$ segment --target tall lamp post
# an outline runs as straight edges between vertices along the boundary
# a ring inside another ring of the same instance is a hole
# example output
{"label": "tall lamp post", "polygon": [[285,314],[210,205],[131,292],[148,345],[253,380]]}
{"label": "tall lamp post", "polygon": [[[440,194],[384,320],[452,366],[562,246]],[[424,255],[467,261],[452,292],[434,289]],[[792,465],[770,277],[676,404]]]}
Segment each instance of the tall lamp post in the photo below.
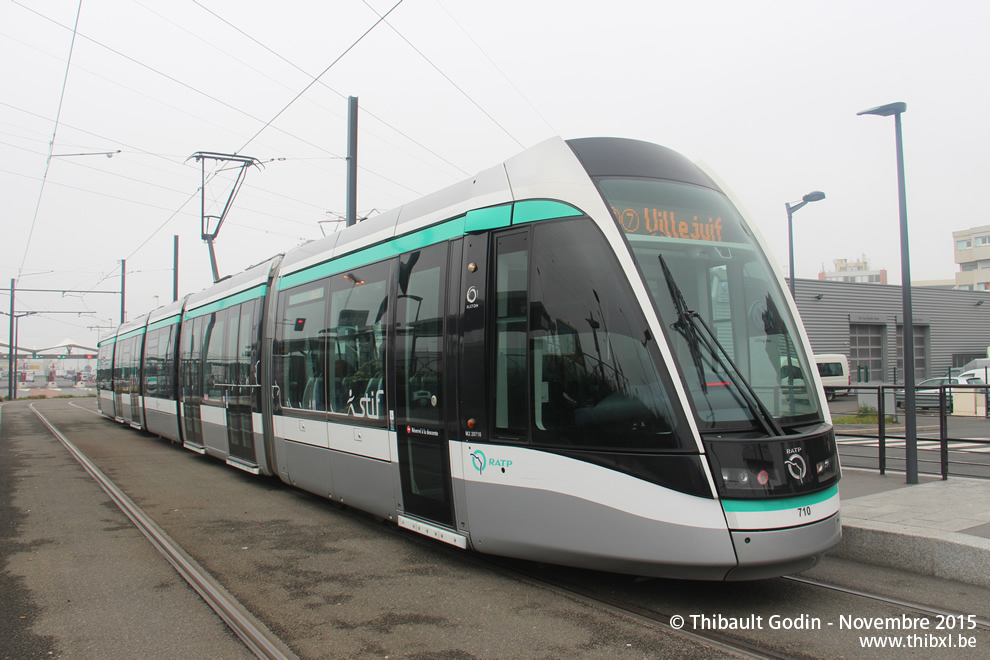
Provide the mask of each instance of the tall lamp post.
{"label": "tall lamp post", "polygon": [[795,268],[794,261],[793,232],[792,214],[810,202],[820,201],[825,198],[825,194],[820,191],[813,191],[803,196],[802,201],[795,204],[785,203],[785,208],[787,213],[789,242],[789,282],[792,299],[795,299],[795,279],[794,272]]}
{"label": "tall lamp post", "polygon": [[906,484],[918,484],[918,467],[915,398],[915,358],[908,233],[902,138],[901,114],[906,111],[906,103],[901,101],[861,111],[856,115],[894,116],[897,166],[902,283],[902,311],[903,336],[902,343],[904,363],[905,449],[906,457]]}

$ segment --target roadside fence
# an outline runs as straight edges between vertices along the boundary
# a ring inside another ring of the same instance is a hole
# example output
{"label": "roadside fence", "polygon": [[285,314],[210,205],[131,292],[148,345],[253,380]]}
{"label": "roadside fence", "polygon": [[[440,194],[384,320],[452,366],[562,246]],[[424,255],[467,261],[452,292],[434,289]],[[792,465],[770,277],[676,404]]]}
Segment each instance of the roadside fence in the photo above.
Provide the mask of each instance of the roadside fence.
{"label": "roadside fence", "polygon": [[[948,384],[937,388],[915,388],[917,433],[925,433],[926,437],[918,439],[928,444],[938,442],[938,459],[931,457],[933,450],[927,447],[918,452],[919,472],[924,464],[938,464],[938,470],[927,470],[928,473],[938,472],[943,480],[948,478],[951,465],[963,469],[967,466],[986,468],[987,462],[974,461],[966,452],[951,449],[950,443],[965,443],[990,448],[990,385],[981,384],[975,385]],[[872,418],[875,410],[876,424],[864,423],[836,424],[835,436],[877,439],[878,446],[877,467],[881,475],[886,473],[888,458],[888,440],[906,441],[904,421],[904,386],[879,384],[875,385],[849,385],[848,390],[857,397],[859,417]],[[938,428],[938,438],[930,436]]]}

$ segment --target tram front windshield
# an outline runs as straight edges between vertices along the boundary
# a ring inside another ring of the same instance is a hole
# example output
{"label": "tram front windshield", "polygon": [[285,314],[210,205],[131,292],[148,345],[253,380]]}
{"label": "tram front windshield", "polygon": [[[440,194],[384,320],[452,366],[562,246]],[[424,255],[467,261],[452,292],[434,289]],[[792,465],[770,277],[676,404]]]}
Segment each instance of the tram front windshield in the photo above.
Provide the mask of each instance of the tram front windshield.
{"label": "tram front windshield", "polygon": [[820,421],[820,405],[807,359],[778,281],[752,234],[727,199],[716,190],[675,182],[645,179],[600,178],[598,184],[624,234],[654,302],[702,430],[749,430],[765,425],[760,418],[771,414],[780,425]]}

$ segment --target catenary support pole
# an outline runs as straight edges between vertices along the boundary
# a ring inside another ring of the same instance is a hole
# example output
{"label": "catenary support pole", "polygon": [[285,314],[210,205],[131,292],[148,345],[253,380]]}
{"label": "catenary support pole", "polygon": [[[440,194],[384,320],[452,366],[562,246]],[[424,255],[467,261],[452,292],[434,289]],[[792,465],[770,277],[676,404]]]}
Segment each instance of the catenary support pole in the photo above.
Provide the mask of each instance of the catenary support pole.
{"label": "catenary support pole", "polygon": [[178,282],[179,250],[179,236],[174,234],[174,246],[173,269],[173,301],[178,301]]}
{"label": "catenary support pole", "polygon": [[358,114],[358,97],[350,96],[348,100],[348,141],[347,164],[347,177],[346,226],[356,225],[357,193],[357,136]]}
{"label": "catenary support pole", "polygon": [[8,400],[13,400],[16,388],[15,381],[16,357],[15,324],[15,279],[11,279],[10,288],[10,320],[9,343],[8,380]]}
{"label": "catenary support pole", "polygon": [[121,303],[120,322],[122,325],[125,321],[125,279],[126,259],[121,259]]}

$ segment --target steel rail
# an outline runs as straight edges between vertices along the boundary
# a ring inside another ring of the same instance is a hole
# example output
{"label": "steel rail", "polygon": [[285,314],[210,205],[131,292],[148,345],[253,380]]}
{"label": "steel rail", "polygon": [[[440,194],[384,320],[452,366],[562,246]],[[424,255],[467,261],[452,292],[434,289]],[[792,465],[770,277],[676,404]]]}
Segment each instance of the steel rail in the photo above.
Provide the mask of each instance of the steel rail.
{"label": "steel rail", "polygon": [[488,556],[469,556],[468,558],[482,564],[492,567],[509,576],[528,584],[549,590],[582,603],[595,606],[645,624],[659,627],[672,635],[684,637],[701,644],[744,658],[760,660],[791,660],[791,656],[784,655],[761,647],[757,645],[721,634],[716,632],[674,627],[670,622],[672,615],[668,615],[617,600],[603,597],[583,588],[557,580],[547,578],[516,567],[510,566],[496,558]]}
{"label": "steel rail", "polygon": [[161,553],[179,574],[223,620],[251,651],[259,658],[275,660],[299,660],[297,656],[280,640],[276,637],[203,568],[177,544],[94,464],[31,403],[30,407],[32,411],[104,490],[122,511]]}
{"label": "steel rail", "polygon": [[[807,578],[794,576],[784,576],[780,579],[837,592],[907,609],[930,616],[957,617],[968,616],[960,613],[893,598],[818,581]],[[972,620],[976,627],[985,630],[990,630],[990,621],[974,617]]]}

